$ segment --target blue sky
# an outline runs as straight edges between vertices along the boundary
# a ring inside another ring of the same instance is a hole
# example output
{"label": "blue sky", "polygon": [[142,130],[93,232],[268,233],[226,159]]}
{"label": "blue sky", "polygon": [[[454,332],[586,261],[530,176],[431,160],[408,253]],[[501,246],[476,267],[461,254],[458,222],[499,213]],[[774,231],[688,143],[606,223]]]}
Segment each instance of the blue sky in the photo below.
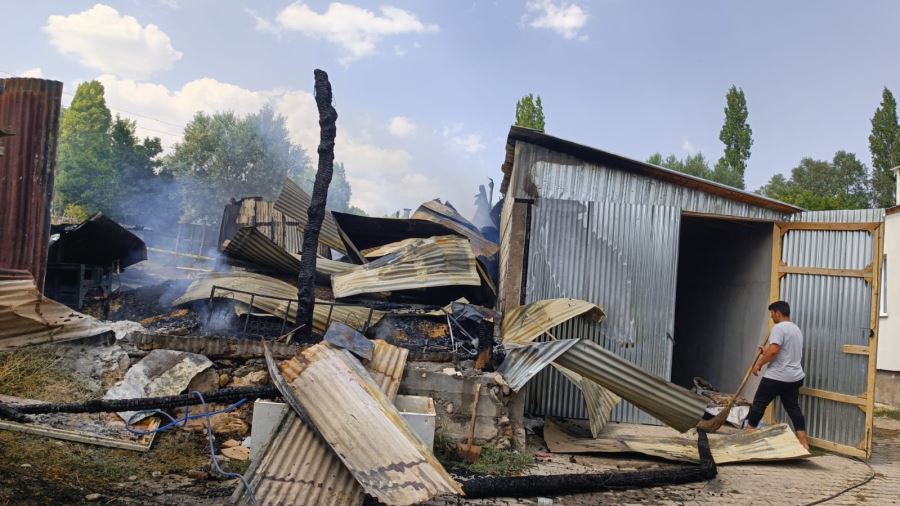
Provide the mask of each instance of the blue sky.
{"label": "blue sky", "polygon": [[499,182],[505,142],[517,99],[528,92],[542,95],[549,133],[639,159],[658,151],[682,156],[699,150],[714,162],[723,150],[717,136],[723,120],[724,93],[734,83],[746,92],[754,141],[746,179],[748,188],[756,189],[777,172],[788,172],[803,156],[830,159],[838,149],[854,152],[869,165],[867,135],[884,85],[899,93],[900,2],[775,2],[576,0],[475,1],[295,2],[230,2],[175,0],[82,1],[14,3],[4,0],[0,28],[5,43],[0,51],[0,74],[37,75],[63,81],[69,94],[80,81],[98,78],[106,85],[108,105],[115,111],[137,120],[141,134],[160,136],[171,147],[195,110],[231,109],[245,114],[268,102],[287,117],[293,139],[313,154],[318,133],[311,93],[314,67],[329,71],[339,112],[337,159],[345,162],[354,192],[353,203],[374,214],[384,214],[437,197],[448,198],[468,215],[477,185],[492,177]]}

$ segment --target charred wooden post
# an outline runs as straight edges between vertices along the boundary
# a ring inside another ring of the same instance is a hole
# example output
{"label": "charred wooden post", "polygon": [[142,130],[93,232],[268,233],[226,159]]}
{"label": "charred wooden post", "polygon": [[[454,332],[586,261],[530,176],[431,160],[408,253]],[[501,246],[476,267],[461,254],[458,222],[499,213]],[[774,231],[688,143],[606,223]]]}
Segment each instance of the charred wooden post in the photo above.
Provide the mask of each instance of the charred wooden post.
{"label": "charred wooden post", "polygon": [[311,338],[315,295],[316,255],[320,230],[325,217],[327,194],[333,172],[334,150],[337,113],[332,104],[332,89],[326,72],[316,69],[314,73],[315,77],[315,99],[319,113],[320,135],[320,143],[318,147],[318,167],[308,210],[308,220],[304,229],[298,286],[298,298],[299,302],[297,317],[299,339]]}

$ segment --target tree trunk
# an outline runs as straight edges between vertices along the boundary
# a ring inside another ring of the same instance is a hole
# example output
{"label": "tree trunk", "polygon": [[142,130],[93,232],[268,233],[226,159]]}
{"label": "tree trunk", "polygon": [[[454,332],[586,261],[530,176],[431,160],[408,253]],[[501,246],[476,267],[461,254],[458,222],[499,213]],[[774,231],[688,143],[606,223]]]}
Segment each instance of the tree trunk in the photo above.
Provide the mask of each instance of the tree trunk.
{"label": "tree trunk", "polygon": [[300,271],[298,282],[298,294],[299,302],[297,320],[300,338],[311,338],[315,295],[315,277],[316,257],[319,235],[325,214],[328,188],[332,179],[337,112],[332,105],[332,92],[327,73],[317,68],[314,72],[315,78],[315,99],[319,113],[320,141],[318,148],[318,166],[308,211],[308,220],[305,226],[302,246]]}

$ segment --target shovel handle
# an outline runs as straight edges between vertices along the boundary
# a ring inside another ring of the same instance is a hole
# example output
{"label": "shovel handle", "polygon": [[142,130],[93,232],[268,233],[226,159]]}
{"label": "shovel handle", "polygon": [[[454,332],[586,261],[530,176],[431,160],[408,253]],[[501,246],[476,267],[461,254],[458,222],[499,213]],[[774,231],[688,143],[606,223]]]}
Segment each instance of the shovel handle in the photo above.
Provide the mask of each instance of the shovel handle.
{"label": "shovel handle", "polygon": [[738,396],[740,395],[748,380],[757,361],[762,354],[761,348],[765,346],[769,339],[769,335],[766,335],[755,356],[744,376],[739,386],[737,391],[733,397],[731,403],[733,404]]}
{"label": "shovel handle", "polygon": [[480,396],[481,383],[477,383],[475,387],[474,400],[473,400],[471,417],[467,443],[468,449],[471,449],[473,442],[475,425],[477,412],[477,408]]}

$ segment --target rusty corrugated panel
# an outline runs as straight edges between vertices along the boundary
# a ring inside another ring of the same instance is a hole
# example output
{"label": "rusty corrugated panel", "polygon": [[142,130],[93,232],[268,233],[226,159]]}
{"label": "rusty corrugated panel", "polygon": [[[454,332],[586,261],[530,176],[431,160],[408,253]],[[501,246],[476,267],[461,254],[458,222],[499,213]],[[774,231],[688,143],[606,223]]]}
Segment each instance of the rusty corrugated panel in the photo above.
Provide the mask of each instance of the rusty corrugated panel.
{"label": "rusty corrugated panel", "polygon": [[0,268],[29,270],[34,277],[38,289],[43,290],[49,236],[51,203],[53,190],[62,88],[62,82],[38,79],[11,78],[0,80],[0,127],[13,131],[16,135],[1,138],[0,143],[5,149],[5,155],[0,158],[0,204],[3,210],[0,214]]}
{"label": "rusty corrugated panel", "polygon": [[[252,306],[280,318],[286,315],[289,321],[294,322],[296,317],[297,299],[297,288],[278,279],[258,274],[246,272],[220,272],[204,274],[196,279],[189,285],[184,294],[174,301],[172,305],[180,305],[190,302],[209,299],[213,285],[225,288],[216,291],[216,297],[239,301],[245,304],[251,304],[251,295],[235,292],[230,292],[226,289],[240,290],[292,300],[289,308],[286,300],[277,300],[264,297],[254,297]],[[321,334],[326,330],[330,312],[331,320],[341,322],[358,329],[362,328],[369,317],[370,309],[360,306],[341,305],[331,308],[327,305],[318,303],[314,307],[314,315],[313,326],[315,331]],[[370,324],[376,324],[385,313],[378,311],[372,311]]]}
{"label": "rusty corrugated panel", "polygon": [[[222,243],[222,252],[228,259],[236,261],[240,265],[245,266],[249,265],[276,272],[291,275],[298,275],[300,267],[300,255],[290,253],[267,236],[257,228],[248,226],[240,228],[232,238]],[[329,276],[353,268],[353,264],[321,258],[316,259],[316,271]]]}
{"label": "rusty corrugated panel", "polygon": [[388,292],[399,290],[447,286],[481,286],[481,279],[476,266],[476,260],[468,240],[458,236],[442,236],[418,240],[400,250],[367,264],[361,265],[332,277],[332,286],[336,299],[363,293]]}
{"label": "rusty corrugated panel", "polygon": [[595,382],[557,364],[553,364],[554,368],[571,381],[579,390],[582,394],[588,415],[589,427],[594,438],[599,437],[608,422],[613,409],[621,401],[620,397]]}
{"label": "rusty corrugated panel", "polygon": [[430,221],[440,224],[466,237],[470,240],[473,250],[478,257],[490,258],[499,253],[499,245],[486,239],[474,225],[463,217],[453,208],[435,199],[421,205],[410,218]]}
{"label": "rusty corrugated panel", "polygon": [[[297,220],[300,233],[301,244],[303,231],[308,218],[307,212],[312,198],[299,186],[288,178],[285,183],[278,197],[274,203],[273,209]],[[324,220],[320,232],[319,241],[340,252],[345,252],[346,248],[340,236],[338,225],[330,211],[326,211]]]}
{"label": "rusty corrugated panel", "polygon": [[545,332],[579,315],[583,315],[595,322],[602,322],[605,318],[604,309],[600,306],[583,300],[563,298],[557,299],[547,299],[516,307],[504,315],[501,330],[502,341],[506,344],[528,344]]}
{"label": "rusty corrugated panel", "polygon": [[411,428],[358,360],[345,350],[339,350],[326,343],[320,343],[305,350],[297,357],[279,364],[280,371],[289,386],[291,396],[300,403],[320,434],[340,458],[366,492],[386,504],[404,505],[421,503],[439,495],[462,494],[462,490]]}
{"label": "rusty corrugated panel", "polygon": [[[362,503],[364,491],[354,477],[328,445],[293,412],[289,410],[274,434],[264,456],[248,470],[246,477],[255,491],[255,498],[260,505],[295,505],[320,504],[356,506]],[[363,365],[390,401],[395,398],[399,389],[408,353],[406,349],[394,346],[381,340],[375,340],[373,357]],[[235,503],[243,505],[249,504],[249,498],[240,484],[233,497]]]}
{"label": "rusty corrugated panel", "polygon": [[514,348],[509,350],[504,360],[499,367],[498,371],[513,391],[519,391],[533,377],[578,342],[577,338],[567,340],[559,340],[537,343]]}
{"label": "rusty corrugated panel", "polygon": [[706,398],[665,380],[644,370],[598,345],[588,340],[581,340],[556,359],[556,363],[575,372],[608,389],[664,423],[682,432],[692,429],[702,417],[708,403]]}
{"label": "rusty corrugated panel", "polygon": [[[669,460],[698,463],[699,457],[695,436],[677,434],[666,428],[643,425],[617,424],[609,428],[597,439],[581,433],[581,428],[567,423],[559,423],[547,417],[544,428],[544,438],[549,450],[555,453],[607,453],[636,452]],[[810,457],[809,451],[802,447],[794,434],[786,424],[780,424],[753,431],[744,431],[726,435],[710,434],[709,439],[710,448],[714,461],[718,464],[758,461],[776,461]]]}
{"label": "rusty corrugated panel", "polygon": [[22,270],[14,270],[0,269],[0,350],[7,350],[22,346],[71,340],[102,334],[111,330],[108,326],[92,317],[76,312],[65,306],[43,296],[38,292],[30,272]]}

